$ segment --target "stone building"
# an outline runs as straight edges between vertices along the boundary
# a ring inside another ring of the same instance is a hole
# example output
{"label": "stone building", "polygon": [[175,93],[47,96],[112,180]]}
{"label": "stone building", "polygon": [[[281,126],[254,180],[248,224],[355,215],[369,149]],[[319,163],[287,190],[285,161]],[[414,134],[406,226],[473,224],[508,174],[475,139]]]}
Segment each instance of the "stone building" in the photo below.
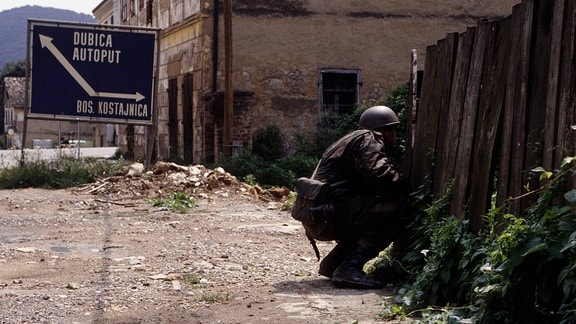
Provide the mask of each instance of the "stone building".
{"label": "stone building", "polygon": [[[99,23],[161,28],[157,98],[158,118],[155,151],[157,159],[179,159],[195,163],[212,162],[231,147],[250,147],[254,133],[271,125],[279,126],[286,144],[286,151],[293,150],[299,137],[313,143],[322,128],[330,128],[330,119],[350,112],[357,108],[382,102],[391,90],[408,81],[412,48],[417,50],[419,66],[423,68],[425,48],[450,32],[461,32],[481,19],[498,19],[511,14],[512,8],[520,0],[476,0],[464,1],[428,0],[377,0],[371,1],[307,0],[222,0],[104,0],[92,11]],[[147,129],[141,126],[124,127],[120,133],[133,134],[135,158],[143,155]],[[227,105],[225,89],[233,88],[233,106]]]}

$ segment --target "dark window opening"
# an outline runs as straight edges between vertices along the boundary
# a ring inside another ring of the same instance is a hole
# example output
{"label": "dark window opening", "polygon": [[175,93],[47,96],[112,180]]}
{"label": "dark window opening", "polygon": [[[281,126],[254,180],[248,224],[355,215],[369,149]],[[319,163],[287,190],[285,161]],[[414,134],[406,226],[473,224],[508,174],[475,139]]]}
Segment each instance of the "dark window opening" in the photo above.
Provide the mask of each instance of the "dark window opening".
{"label": "dark window opening", "polygon": [[169,142],[169,155],[171,159],[178,159],[178,109],[177,105],[178,101],[178,83],[176,78],[174,78],[169,80],[168,95],[168,120]]}
{"label": "dark window opening", "polygon": [[338,125],[339,120],[344,116],[352,114],[360,106],[360,71],[353,69],[322,69],[319,76],[320,80],[319,85],[319,103],[320,109],[319,114],[318,143],[319,147],[324,147],[344,134],[339,134]]}
{"label": "dark window opening", "polygon": [[358,88],[358,77],[357,73],[326,72],[322,72],[322,108],[337,115],[348,114],[352,113],[358,107]]}
{"label": "dark window opening", "polygon": [[127,0],[122,0],[121,3],[121,17],[122,21],[125,21],[127,18]]}
{"label": "dark window opening", "polygon": [[182,89],[183,129],[183,142],[184,146],[183,153],[184,162],[189,163],[193,163],[193,153],[194,149],[193,140],[194,128],[193,117],[193,78],[192,74],[187,74],[184,78]]}
{"label": "dark window opening", "polygon": [[153,16],[153,0],[148,0],[147,3],[147,9],[146,18],[147,24],[152,24]]}
{"label": "dark window opening", "polygon": [[133,16],[137,13],[136,12],[135,0],[130,0],[130,10],[131,16]]}

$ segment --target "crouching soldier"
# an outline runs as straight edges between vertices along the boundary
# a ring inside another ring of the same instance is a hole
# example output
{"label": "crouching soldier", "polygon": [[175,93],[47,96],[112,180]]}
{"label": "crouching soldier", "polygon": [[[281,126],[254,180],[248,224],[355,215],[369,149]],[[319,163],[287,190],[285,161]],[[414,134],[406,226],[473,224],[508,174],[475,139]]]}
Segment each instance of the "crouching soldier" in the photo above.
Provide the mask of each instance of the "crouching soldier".
{"label": "crouching soldier", "polygon": [[400,121],[393,110],[385,106],[375,106],[363,111],[359,121],[359,129],[344,136],[331,145],[324,153],[311,179],[330,185],[327,196],[321,205],[310,208],[310,217],[317,224],[328,224],[329,235],[317,235],[309,223],[305,225],[307,235],[315,247],[314,240],[335,240],[337,244],[330,253],[323,258],[319,267],[319,274],[330,278],[335,285],[359,288],[381,288],[383,284],[380,280],[367,276],[363,270],[364,264],[390,245],[393,241],[397,240],[411,220],[411,215],[407,199],[410,192],[408,181],[393,168],[385,152],[392,150],[396,137],[396,129]]}

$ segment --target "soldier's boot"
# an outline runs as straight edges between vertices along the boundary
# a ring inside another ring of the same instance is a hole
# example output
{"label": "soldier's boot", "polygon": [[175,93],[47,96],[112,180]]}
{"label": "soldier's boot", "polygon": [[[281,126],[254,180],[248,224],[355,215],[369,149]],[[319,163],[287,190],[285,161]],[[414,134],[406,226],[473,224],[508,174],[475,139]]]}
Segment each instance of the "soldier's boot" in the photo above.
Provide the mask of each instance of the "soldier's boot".
{"label": "soldier's boot", "polygon": [[336,246],[324,257],[320,263],[318,273],[323,276],[328,278],[332,278],[334,270],[341,264],[343,263],[346,257],[352,250],[353,246],[348,242],[338,242]]}
{"label": "soldier's boot", "polygon": [[359,246],[351,252],[344,260],[334,271],[332,275],[332,282],[338,286],[363,289],[378,289],[383,287],[383,283],[379,280],[374,278],[368,277],[363,268],[366,262],[375,257],[378,252],[374,255],[374,250]]}

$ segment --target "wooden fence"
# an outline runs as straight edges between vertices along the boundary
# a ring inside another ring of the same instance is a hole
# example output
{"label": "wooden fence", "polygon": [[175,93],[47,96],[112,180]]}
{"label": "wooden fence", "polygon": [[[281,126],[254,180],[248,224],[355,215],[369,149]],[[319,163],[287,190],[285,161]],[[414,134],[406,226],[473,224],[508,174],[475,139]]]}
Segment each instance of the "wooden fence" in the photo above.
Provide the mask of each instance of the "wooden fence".
{"label": "wooden fence", "polygon": [[548,170],[558,168],[564,156],[569,153],[573,154],[575,135],[570,126],[575,124],[576,62],[575,48],[576,38],[576,0],[525,0],[513,8],[512,15],[499,21],[482,21],[460,33],[452,33],[426,49],[426,59],[420,95],[409,140],[413,145],[408,151],[405,170],[416,186],[423,183],[428,175],[432,181],[434,194],[441,197],[452,183],[451,213],[459,217],[469,218],[473,231],[482,228],[482,217],[489,208],[492,197],[496,196],[497,206],[509,206],[511,212],[518,216],[535,195],[525,195],[527,183],[532,190],[538,185],[537,176],[530,172],[532,168],[541,166]]}

